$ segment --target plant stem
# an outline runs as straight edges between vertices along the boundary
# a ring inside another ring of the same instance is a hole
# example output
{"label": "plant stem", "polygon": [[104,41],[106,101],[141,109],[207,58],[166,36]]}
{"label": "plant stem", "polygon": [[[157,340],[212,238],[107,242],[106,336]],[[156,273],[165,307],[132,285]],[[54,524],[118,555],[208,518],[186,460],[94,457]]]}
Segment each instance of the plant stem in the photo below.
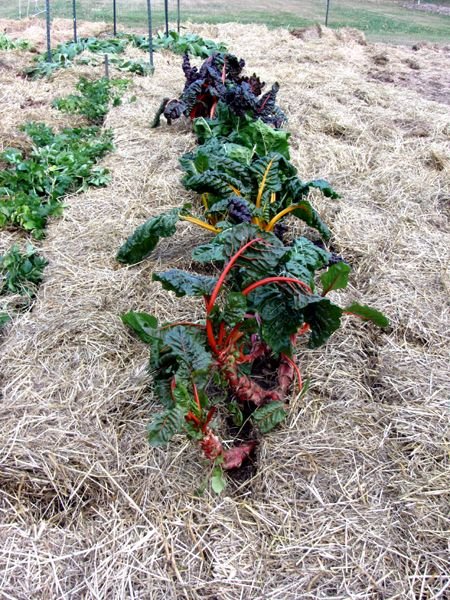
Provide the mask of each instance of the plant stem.
{"label": "plant stem", "polygon": [[228,274],[240,256],[245,252],[247,248],[258,242],[263,241],[262,238],[256,238],[249,241],[234,254],[230,259],[219,278],[213,291],[209,299],[207,306],[207,315],[211,312],[213,308],[218,295],[223,284]]}
{"label": "plant stem", "polygon": [[269,277],[253,283],[243,290],[242,293],[245,297],[246,296],[258,287],[272,283],[295,283],[297,284],[310,294],[312,294],[312,291],[310,287],[302,281],[298,279],[290,277],[276,276],[278,277]]}
{"label": "plant stem", "polygon": [[286,208],[281,211],[274,217],[271,220],[265,228],[266,231],[272,231],[276,223],[287,214],[294,211],[302,206],[301,204],[296,204],[298,205],[290,205],[292,206]]}
{"label": "plant stem", "polygon": [[184,220],[190,222],[215,233],[219,233],[220,231],[219,229],[194,217],[184,215],[180,217],[180,220]]}

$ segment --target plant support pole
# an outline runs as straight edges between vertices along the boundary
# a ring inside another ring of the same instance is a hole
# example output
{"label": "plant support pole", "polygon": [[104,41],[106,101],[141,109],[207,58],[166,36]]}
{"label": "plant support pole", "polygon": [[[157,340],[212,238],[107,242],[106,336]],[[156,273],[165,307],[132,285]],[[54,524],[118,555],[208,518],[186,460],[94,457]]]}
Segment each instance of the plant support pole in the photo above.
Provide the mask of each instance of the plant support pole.
{"label": "plant support pole", "polygon": [[328,26],[329,11],[330,7],[330,1],[332,0],[327,0],[326,12],[325,19],[325,26]]}
{"label": "plant support pole", "polygon": [[169,34],[168,15],[168,0],[164,0],[165,19],[165,35],[167,38]]}
{"label": "plant support pole", "polygon": [[50,4],[50,0],[46,0],[46,26],[47,48],[47,62],[51,63],[52,61],[51,42],[51,25]]}
{"label": "plant support pole", "polygon": [[180,31],[180,0],[177,0],[177,32],[179,35]]}
{"label": "plant support pole", "polygon": [[115,38],[117,35],[117,11],[116,0],[113,0],[113,34]]}
{"label": "plant support pole", "polygon": [[74,38],[74,42],[76,43],[78,42],[77,33],[77,25],[76,6],[76,0],[73,0],[72,4],[73,6],[73,26]]}
{"label": "plant support pole", "polygon": [[150,67],[152,74],[154,70],[153,53],[152,28],[152,19],[151,0],[147,0],[148,25],[148,37],[149,49]]}

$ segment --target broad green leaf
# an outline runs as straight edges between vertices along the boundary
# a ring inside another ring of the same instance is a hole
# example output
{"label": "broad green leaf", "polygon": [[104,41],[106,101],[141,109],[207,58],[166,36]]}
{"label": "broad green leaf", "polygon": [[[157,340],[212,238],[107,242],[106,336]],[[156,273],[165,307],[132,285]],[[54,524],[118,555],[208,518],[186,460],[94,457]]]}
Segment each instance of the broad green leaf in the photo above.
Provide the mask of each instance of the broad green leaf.
{"label": "broad green leaf", "polygon": [[285,404],[281,402],[272,402],[256,409],[252,414],[252,418],[255,422],[262,434],[270,431],[283,421],[284,421],[287,415]]}
{"label": "broad green leaf", "polygon": [[177,326],[170,329],[164,337],[165,344],[169,346],[171,352],[192,371],[206,371],[212,363],[212,356],[205,348],[206,339],[203,333],[192,327]]}
{"label": "broad green leaf", "polygon": [[324,239],[327,240],[331,237],[331,233],[327,225],[322,220],[319,214],[312,206],[308,200],[303,200],[299,202],[293,200],[292,204],[299,205],[291,214],[304,221],[309,226],[317,230]]}
{"label": "broad green leaf", "polygon": [[213,470],[211,478],[211,486],[214,492],[219,495],[223,492],[226,487],[226,481],[225,476],[221,468],[217,466]]}
{"label": "broad green leaf", "polygon": [[139,262],[149,255],[154,249],[158,243],[161,237],[170,237],[175,233],[180,214],[185,207],[173,209],[169,212],[150,219],[136,229],[133,234],[129,237],[119,250],[116,257],[119,262],[130,264],[135,264]]}
{"label": "broad green leaf", "polygon": [[344,262],[339,262],[329,267],[329,269],[324,273],[320,277],[323,289],[323,294],[324,296],[333,290],[344,289],[347,287],[348,283],[349,274],[351,270],[350,266]]}
{"label": "broad green leaf", "polygon": [[247,298],[239,292],[229,292],[226,297],[225,305],[221,313],[222,320],[230,326],[234,326],[243,321],[247,308]]}
{"label": "broad green leaf", "polygon": [[173,269],[160,273],[155,273],[151,276],[154,281],[158,281],[162,283],[164,289],[175,292],[176,296],[181,297],[186,295],[191,296],[210,295],[212,292],[217,282],[217,278],[196,274],[178,269]]}
{"label": "broad green leaf", "polygon": [[142,341],[146,343],[151,343],[154,338],[158,336],[157,330],[158,322],[155,317],[146,313],[130,311],[121,315],[122,322],[133,330]]}
{"label": "broad green leaf", "polygon": [[362,305],[355,302],[354,301],[351,305],[343,309],[344,312],[352,314],[362,318],[364,320],[368,320],[372,322],[380,327],[388,327],[390,323],[388,318],[381,312],[376,309],[370,307],[366,305]]}
{"label": "broad green leaf", "polygon": [[311,331],[308,344],[310,348],[316,348],[325,343],[332,333],[339,328],[342,314],[342,309],[336,305],[332,304],[328,298],[320,298],[316,302],[312,302],[304,309],[304,320],[311,326]]}
{"label": "broad green leaf", "polygon": [[223,262],[225,259],[224,249],[223,245],[219,242],[218,243],[217,236],[212,242],[196,247],[192,252],[192,259],[197,262],[201,263],[216,262]]}
{"label": "broad green leaf", "polygon": [[151,446],[158,447],[166,445],[175,434],[181,432],[185,421],[184,417],[187,411],[184,407],[177,405],[175,407],[167,410],[155,416],[148,427],[148,440]]}
{"label": "broad green leaf", "polygon": [[[238,272],[239,276],[242,280],[242,285],[247,285],[274,272],[283,256],[285,255],[286,249],[283,244],[276,236],[271,233],[261,231],[256,225],[242,223],[225,230],[216,236],[215,242],[222,244],[225,256],[230,258],[243,246],[248,242],[257,238],[261,238],[262,242],[257,242],[248,248],[242,257],[238,259],[237,264],[240,268]],[[237,272],[233,269],[231,273],[234,276]]]}
{"label": "broad green leaf", "polygon": [[314,287],[314,275],[316,270],[325,266],[329,260],[330,254],[324,250],[318,247],[306,238],[302,237],[295,240],[285,257],[284,269],[286,274],[297,278],[305,282],[312,288]]}
{"label": "broad green leaf", "polygon": [[339,199],[340,195],[332,188],[328,181],[321,179],[313,180],[306,183],[305,186],[321,190],[324,196],[333,199]]}
{"label": "broad green leaf", "polygon": [[241,409],[237,402],[233,401],[228,404],[228,409],[233,419],[233,422],[236,427],[240,427],[242,426],[244,421],[244,417]]}
{"label": "broad green leaf", "polygon": [[280,129],[276,129],[265,123],[260,118],[247,124],[232,134],[231,139],[235,142],[246,146],[251,149],[255,148],[256,153],[261,157],[273,152],[281,153],[286,159],[290,159],[289,152],[289,141],[290,133]]}

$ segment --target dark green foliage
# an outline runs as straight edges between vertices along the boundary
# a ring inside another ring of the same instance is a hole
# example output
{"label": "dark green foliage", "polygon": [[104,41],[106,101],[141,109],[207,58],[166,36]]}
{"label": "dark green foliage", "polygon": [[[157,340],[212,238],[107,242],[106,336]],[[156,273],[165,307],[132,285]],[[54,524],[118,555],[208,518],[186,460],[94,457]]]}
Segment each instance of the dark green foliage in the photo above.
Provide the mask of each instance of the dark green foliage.
{"label": "dark green foliage", "polygon": [[0,158],[10,166],[0,173],[0,227],[15,225],[29,231],[37,238],[42,238],[48,216],[61,214],[61,200],[66,194],[75,192],[89,185],[103,185],[109,181],[106,169],[96,166],[96,162],[113,148],[111,132],[102,131],[95,127],[64,129],[57,134],[50,128],[42,124],[30,123],[23,128],[33,141],[33,146],[29,156],[25,157],[21,151],[12,149],[0,154]]}
{"label": "dark green foliage", "polygon": [[71,114],[79,114],[85,117],[92,125],[101,125],[111,105],[116,106],[121,105],[121,98],[128,86],[129,81],[121,79],[111,79],[103,78],[91,81],[82,76],[76,86],[76,88],[79,94],[71,94],[63,98],[59,98],[53,101],[53,106],[59,110]]}
{"label": "dark green foliage", "polygon": [[177,297],[188,296],[195,296],[210,295],[217,281],[214,277],[199,275],[176,269],[172,269],[163,273],[154,273],[152,279],[161,283],[166,290],[174,292]]}
{"label": "dark green foliage", "polygon": [[273,402],[255,410],[252,414],[252,419],[256,424],[261,433],[267,433],[273,429],[285,419],[287,415],[285,403],[280,402]]}
{"label": "dark green foliage", "polygon": [[344,308],[344,312],[357,316],[364,320],[370,321],[379,326],[384,328],[389,326],[389,320],[379,311],[366,305],[362,305],[354,302],[349,306]]}
{"label": "dark green foliage", "polygon": [[0,256],[0,295],[9,293],[25,295],[31,298],[35,295],[36,290],[43,277],[43,271],[48,262],[38,254],[36,249],[31,244],[27,244],[26,249],[22,252],[19,246],[15,245],[5,254]]}
{"label": "dark green foliage", "polygon": [[349,274],[351,270],[350,266],[344,262],[339,262],[329,267],[329,268],[326,272],[321,275],[321,281],[323,289],[323,295],[325,295],[332,290],[343,289],[347,288]]}
{"label": "dark green foliage", "polygon": [[142,260],[152,252],[158,243],[161,237],[169,237],[175,233],[176,229],[176,225],[179,220],[180,214],[185,207],[174,209],[167,213],[164,213],[156,217],[153,217],[137,228],[133,233],[120,248],[116,257],[119,262],[130,264],[136,264]]}

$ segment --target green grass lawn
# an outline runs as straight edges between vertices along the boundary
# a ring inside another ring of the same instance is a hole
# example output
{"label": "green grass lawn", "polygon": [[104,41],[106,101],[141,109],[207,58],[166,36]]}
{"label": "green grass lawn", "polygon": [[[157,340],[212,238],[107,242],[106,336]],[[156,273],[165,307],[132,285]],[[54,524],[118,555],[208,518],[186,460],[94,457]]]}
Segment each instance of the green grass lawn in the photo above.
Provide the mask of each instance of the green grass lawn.
{"label": "green grass lawn", "polygon": [[[335,28],[347,26],[363,30],[369,40],[397,43],[409,43],[423,40],[444,43],[450,43],[450,17],[404,8],[401,3],[393,0],[332,0],[328,26]],[[315,23],[324,23],[326,0],[278,0],[264,1],[248,0],[244,3],[240,0],[181,0],[182,20],[216,23],[234,21],[245,23],[264,23],[271,27],[301,27]],[[117,0],[119,19],[121,26],[146,27],[146,0]],[[78,19],[112,21],[112,0],[77,0]],[[51,0],[52,12],[55,17],[71,17],[71,3],[66,0]],[[0,5],[0,17],[18,18],[18,0],[8,0]],[[152,0],[154,27],[160,27],[164,21],[163,0]],[[169,0],[170,18],[173,22],[176,18],[176,1]],[[37,7],[42,10],[45,5],[44,0],[37,0]],[[450,5],[450,0],[435,0],[447,6]],[[34,9],[35,3],[31,1],[30,6]],[[28,5],[22,1],[22,7]]]}

